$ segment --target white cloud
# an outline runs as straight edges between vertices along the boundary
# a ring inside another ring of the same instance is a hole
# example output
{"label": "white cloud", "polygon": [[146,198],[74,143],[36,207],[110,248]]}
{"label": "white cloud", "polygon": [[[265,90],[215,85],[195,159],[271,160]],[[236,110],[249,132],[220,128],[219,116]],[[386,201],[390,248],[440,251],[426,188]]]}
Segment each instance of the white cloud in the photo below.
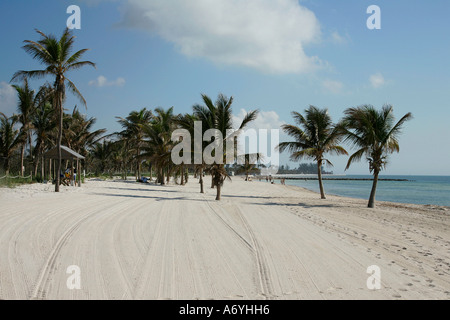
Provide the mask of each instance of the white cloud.
{"label": "white cloud", "polygon": [[338,44],[346,44],[348,41],[348,35],[344,36],[342,36],[336,31],[331,34],[331,39],[333,43]]}
{"label": "white cloud", "polygon": [[321,62],[319,58],[306,55],[304,50],[305,46],[320,40],[321,32],[319,22],[313,12],[299,4],[298,0],[168,0],[128,0],[125,9],[122,26],[144,29],[176,45],[181,53],[189,57],[196,57],[205,58],[217,64],[233,65],[249,67],[265,72],[278,73],[295,73],[310,72],[319,66]]}
{"label": "white cloud", "polygon": [[386,81],[381,73],[377,73],[375,74],[370,76],[369,80],[373,88],[379,88],[385,85]]}
{"label": "white cloud", "polygon": [[[255,143],[251,143],[251,138],[247,141],[242,135],[238,140],[238,154],[249,153],[259,153],[263,154],[262,164],[270,165],[279,165],[279,152],[275,149],[278,143],[283,140],[284,134],[280,127],[286,123],[280,119],[279,115],[274,111],[260,111],[256,120],[251,123],[244,129],[251,133],[251,129],[254,129],[258,138],[257,146]],[[248,111],[241,109],[239,113],[233,116],[234,127],[238,128]],[[262,145],[260,139],[264,137],[261,136],[259,130],[266,129],[268,134],[267,139],[267,145]],[[279,130],[279,140],[276,139],[276,136],[272,136],[272,129]],[[248,136],[251,137],[252,133]]]}
{"label": "white cloud", "polygon": [[17,104],[16,97],[16,92],[14,88],[12,86],[5,82],[0,82],[0,112],[3,112],[6,116],[10,116],[15,112]]}
{"label": "white cloud", "polygon": [[90,87],[91,86],[102,87],[120,87],[124,86],[126,82],[125,79],[120,77],[113,81],[109,81],[105,76],[100,76],[95,80],[93,80],[89,82]]}
{"label": "white cloud", "polygon": [[[257,130],[261,129],[265,129],[269,130],[274,129],[279,129],[285,122],[281,120],[278,114],[274,111],[260,111],[256,120],[250,123],[246,129],[253,129]],[[238,115],[233,115],[233,121],[235,128],[239,128],[239,127],[248,111],[241,109]]]}
{"label": "white cloud", "polygon": [[322,86],[325,91],[329,93],[332,93],[337,94],[341,92],[344,86],[342,82],[331,80],[327,79],[322,82]]}

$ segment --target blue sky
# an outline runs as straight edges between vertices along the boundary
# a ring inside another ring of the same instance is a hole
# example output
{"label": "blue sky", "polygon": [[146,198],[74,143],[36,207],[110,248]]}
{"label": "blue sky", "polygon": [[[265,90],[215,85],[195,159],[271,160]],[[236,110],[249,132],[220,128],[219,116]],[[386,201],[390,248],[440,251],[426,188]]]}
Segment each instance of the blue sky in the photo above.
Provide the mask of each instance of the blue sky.
{"label": "blue sky", "polygon": [[[85,68],[70,75],[88,102],[87,114],[98,119],[97,126],[113,132],[119,130],[115,117],[124,116],[136,109],[174,106],[177,113],[190,112],[193,104],[201,102],[201,92],[215,98],[219,92],[234,97],[234,111],[238,119],[243,110],[259,109],[263,112],[255,127],[277,127],[283,123],[292,123],[290,112],[294,110],[301,112],[310,105],[328,108],[334,120],[338,121],[346,108],[366,104],[380,107],[386,103],[393,104],[397,118],[411,111],[415,119],[408,123],[400,139],[401,153],[392,155],[385,174],[411,174],[450,175],[450,125],[450,62],[449,20],[450,3],[446,0],[421,1],[351,0],[338,1],[324,0],[172,0],[168,1],[150,0],[58,0],[23,1],[1,0],[0,5],[1,46],[0,75],[0,111],[10,114],[15,110],[16,98],[8,83],[15,71],[36,69],[40,66],[21,49],[23,39],[38,40],[34,28],[60,35],[66,25],[68,6],[73,4],[81,7],[81,30],[75,30],[77,49],[91,48],[84,58],[97,63],[97,69]],[[369,30],[366,25],[368,6],[373,4],[381,7],[381,30]],[[368,166],[364,161],[348,170],[347,174],[368,174]],[[332,158],[335,173],[343,173],[347,157]],[[68,110],[79,103],[70,96],[65,106]],[[37,90],[42,81],[32,83]],[[287,154],[281,160],[286,163]]]}

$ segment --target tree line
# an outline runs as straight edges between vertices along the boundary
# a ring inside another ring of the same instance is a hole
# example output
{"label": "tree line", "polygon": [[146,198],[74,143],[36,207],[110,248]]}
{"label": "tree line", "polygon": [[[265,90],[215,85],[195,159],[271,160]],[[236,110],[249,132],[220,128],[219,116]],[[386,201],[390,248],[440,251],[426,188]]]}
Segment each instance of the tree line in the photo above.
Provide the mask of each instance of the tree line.
{"label": "tree line", "polygon": [[[123,130],[109,135],[102,129],[93,131],[94,119],[81,114],[76,106],[70,114],[64,111],[66,89],[76,96],[85,107],[86,101],[73,82],[67,78],[67,73],[85,66],[96,66],[93,62],[80,60],[89,49],[83,49],[72,53],[75,38],[67,28],[59,38],[37,31],[41,38],[37,42],[26,40],[23,49],[46,68],[39,70],[19,71],[13,76],[12,81],[22,81],[22,85],[13,85],[18,95],[18,114],[8,117],[0,112],[0,160],[7,176],[11,167],[11,158],[20,153],[19,171],[23,177],[25,164],[31,167],[36,177],[40,163],[42,179],[45,165],[42,153],[56,146],[59,157],[56,162],[55,191],[59,192],[61,166],[61,144],[66,146],[86,157],[84,167],[99,173],[121,173],[126,178],[131,169],[138,180],[141,176],[143,165],[155,172],[156,182],[162,185],[170,182],[171,177],[181,178],[181,185],[186,183],[188,169],[199,178],[200,192],[204,193],[204,174],[211,175],[211,187],[217,189],[216,200],[221,200],[221,190],[225,180],[230,179],[229,169],[226,165],[227,151],[223,142],[222,162],[190,164],[183,163],[176,165],[172,162],[171,153],[179,142],[172,139],[174,129],[182,128],[194,136],[194,122],[202,122],[202,136],[211,129],[220,131],[225,141],[227,130],[234,129],[232,108],[233,98],[220,94],[215,101],[206,95],[202,95],[202,104],[193,105],[191,114],[174,114],[174,108],[132,111],[125,118],[116,117]],[[380,111],[369,104],[344,110],[344,118],[337,123],[333,122],[327,110],[311,106],[302,113],[291,112],[295,125],[285,124],[282,128],[294,141],[281,142],[277,148],[282,152],[290,152],[292,161],[310,159],[315,160],[322,200],[326,198],[322,181],[322,168],[324,164],[333,165],[324,155],[349,155],[341,143],[348,143],[357,150],[349,158],[346,169],[353,163],[365,157],[374,178],[368,206],[373,208],[379,173],[386,167],[388,155],[399,150],[398,137],[405,122],[413,118],[409,112],[396,123],[392,106],[386,104]],[[247,175],[256,169],[253,159],[259,160],[263,155],[246,154],[244,163],[237,169]],[[29,87],[28,79],[41,79],[48,76],[54,79],[53,84],[46,83],[36,92]],[[244,129],[258,117],[258,110],[247,113],[237,129]],[[202,152],[211,143],[204,141],[201,147]],[[192,145],[190,156],[195,157],[196,148]]]}

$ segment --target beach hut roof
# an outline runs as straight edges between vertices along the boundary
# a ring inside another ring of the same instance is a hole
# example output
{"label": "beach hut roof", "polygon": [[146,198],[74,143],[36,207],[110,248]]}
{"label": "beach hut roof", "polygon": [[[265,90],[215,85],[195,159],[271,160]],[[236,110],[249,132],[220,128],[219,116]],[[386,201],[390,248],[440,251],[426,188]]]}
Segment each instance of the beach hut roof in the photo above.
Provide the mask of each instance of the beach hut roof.
{"label": "beach hut roof", "polygon": [[[61,155],[63,160],[68,160],[77,159],[81,160],[86,158],[65,146],[61,146]],[[46,152],[44,155],[45,158],[56,159],[58,158],[58,152],[57,147],[54,147],[54,148]]]}

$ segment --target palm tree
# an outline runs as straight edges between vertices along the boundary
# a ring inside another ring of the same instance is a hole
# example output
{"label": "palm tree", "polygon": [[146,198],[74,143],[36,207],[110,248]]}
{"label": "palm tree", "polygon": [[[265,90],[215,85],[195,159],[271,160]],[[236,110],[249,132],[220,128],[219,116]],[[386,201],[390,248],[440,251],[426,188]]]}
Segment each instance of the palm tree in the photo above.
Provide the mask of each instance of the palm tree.
{"label": "palm tree", "polygon": [[291,152],[291,160],[296,161],[305,158],[312,159],[317,162],[317,167],[319,186],[321,195],[321,199],[326,199],[322,179],[322,166],[324,162],[332,166],[332,163],[323,157],[328,153],[338,155],[348,155],[347,151],[339,144],[342,136],[340,131],[333,123],[327,109],[320,109],[314,106],[310,106],[305,112],[305,117],[301,114],[297,112],[292,112],[292,116],[298,126],[292,125],[283,125],[282,128],[284,132],[295,139],[295,141],[289,142],[281,142],[278,147],[281,152],[288,150]]}
{"label": "palm tree", "polygon": [[47,76],[53,76],[55,80],[54,83],[54,101],[53,105],[58,116],[58,122],[59,128],[57,144],[58,155],[56,181],[55,186],[55,192],[59,192],[61,165],[61,147],[63,124],[63,105],[66,95],[66,86],[86,107],[86,102],[84,98],[73,82],[67,77],[67,73],[71,71],[76,70],[88,65],[95,67],[95,63],[88,61],[81,61],[82,55],[89,50],[84,48],[72,54],[75,37],[67,27],[59,40],[54,35],[47,35],[37,29],[36,31],[42,38],[38,41],[25,40],[23,49],[35,59],[45,66],[46,69],[29,71],[19,71],[14,74],[12,81],[27,78],[33,79],[38,78],[43,78]]}
{"label": "palm tree", "polygon": [[135,149],[136,171],[136,178],[141,178],[141,154],[143,142],[144,134],[144,126],[149,124],[153,116],[152,111],[148,110],[145,108],[138,112],[133,110],[126,118],[116,117],[119,119],[118,121],[124,129],[120,134],[125,137],[129,140],[131,146]]}
{"label": "palm tree", "polygon": [[[227,130],[233,130],[233,122],[232,109],[233,97],[229,98],[220,93],[215,103],[206,95],[202,95],[205,106],[195,105],[193,106],[194,116],[202,122],[203,135],[207,130],[212,129],[218,130],[222,134],[223,140],[223,159],[222,163],[215,162],[207,168],[208,172],[212,175],[212,183],[217,191],[216,199],[217,201],[221,200],[221,189],[226,178],[230,179],[225,166],[227,156],[226,149],[226,139],[228,141]],[[255,120],[258,114],[257,110],[248,113],[244,118],[238,129],[243,130],[251,122]]]}
{"label": "palm tree", "polygon": [[[36,160],[34,163],[34,175],[37,176],[37,171],[39,160],[42,156],[43,152],[51,146],[52,142],[52,132],[55,128],[55,124],[54,109],[50,101],[49,101],[44,97],[42,97],[37,105],[36,110],[32,118],[32,123],[36,139],[36,145],[35,143],[34,153]],[[39,92],[44,95],[47,90],[51,92],[51,88],[47,87],[43,87]],[[42,170],[44,165],[42,158]],[[43,179],[43,170],[41,175]]]}
{"label": "palm tree", "polygon": [[105,173],[106,169],[110,166],[111,160],[111,156],[115,146],[114,142],[105,140],[102,142],[97,142],[93,145],[91,150],[89,154],[89,158],[95,166],[95,172],[97,175]]}
{"label": "palm tree", "polygon": [[170,182],[170,175],[174,167],[171,162],[171,152],[174,145],[171,139],[172,132],[175,127],[175,119],[176,117],[173,112],[173,107],[167,110],[160,108],[155,109],[154,115],[152,121],[143,127],[146,140],[142,157],[146,157],[156,167],[158,174],[157,182],[163,185]]}
{"label": "palm tree", "polygon": [[364,105],[356,108],[350,108],[345,111],[345,116],[340,125],[342,132],[345,136],[346,141],[351,142],[355,147],[359,148],[355,153],[350,156],[347,165],[346,170],[355,162],[360,160],[365,155],[369,164],[369,169],[374,177],[368,205],[369,208],[374,208],[375,204],[375,197],[379,173],[386,167],[388,155],[400,151],[398,137],[405,122],[413,118],[412,113],[406,113],[396,124],[392,105],[384,105],[380,111],[376,110],[372,105]]}
{"label": "palm tree", "polygon": [[240,156],[238,156],[238,158],[242,164],[238,164],[236,168],[238,174],[240,173],[244,173],[246,177],[245,181],[249,181],[249,174],[252,173],[256,173],[260,171],[257,167],[257,162],[261,160],[262,160],[262,154],[258,153],[253,153],[255,154],[247,154]]}
{"label": "palm tree", "polygon": [[28,79],[26,77],[23,82],[23,86],[14,85],[12,86],[16,91],[18,95],[19,100],[18,109],[19,114],[18,114],[20,123],[22,124],[21,130],[23,131],[27,138],[24,142],[21,149],[21,176],[24,177],[24,155],[27,142],[29,146],[29,154],[32,158],[32,145],[31,140],[32,118],[36,108],[36,100],[35,91],[30,88],[28,83]]}
{"label": "palm tree", "polygon": [[104,129],[99,129],[92,132],[92,129],[96,122],[96,118],[87,118],[86,115],[81,114],[76,106],[71,114],[65,114],[63,124],[64,126],[62,142],[68,147],[81,155],[86,156],[87,154],[87,150],[97,142],[104,138],[102,135],[108,130]]}
{"label": "palm tree", "polygon": [[[188,131],[191,137],[195,137],[195,123],[198,119],[192,114],[185,114],[183,115],[179,115],[175,120],[175,122],[179,127]],[[203,172],[205,168],[205,164],[203,160],[202,164],[194,164],[194,173],[199,176],[200,193],[204,193]],[[195,158],[195,145],[193,140],[189,151],[191,156],[191,164]],[[185,164],[183,162],[180,167],[181,173],[181,183],[183,186],[184,180],[184,168]]]}
{"label": "palm tree", "polygon": [[10,159],[13,155],[16,150],[25,142],[26,136],[23,131],[15,128],[19,121],[19,116],[15,115],[9,118],[4,114],[0,112],[0,157],[3,161],[3,166],[7,177],[9,175],[10,165]]}

